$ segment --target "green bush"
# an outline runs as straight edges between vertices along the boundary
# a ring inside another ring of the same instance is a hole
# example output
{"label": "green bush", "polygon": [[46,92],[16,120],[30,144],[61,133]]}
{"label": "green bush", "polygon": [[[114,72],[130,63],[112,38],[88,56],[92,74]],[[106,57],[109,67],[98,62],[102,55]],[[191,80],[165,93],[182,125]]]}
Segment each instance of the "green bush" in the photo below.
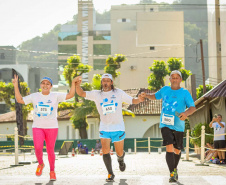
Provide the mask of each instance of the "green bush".
{"label": "green bush", "polygon": [[[191,136],[197,138],[195,137],[200,137],[197,139],[191,139],[191,143],[194,144],[199,145],[197,146],[201,147],[201,137],[198,136],[201,136],[201,132],[203,124],[205,127],[205,133],[209,134],[213,134],[213,129],[209,127],[209,124],[205,123],[204,124],[200,123],[198,124],[196,124],[194,128],[193,128],[191,132]],[[208,143],[212,144],[213,142],[213,135],[205,135],[205,144]]]}

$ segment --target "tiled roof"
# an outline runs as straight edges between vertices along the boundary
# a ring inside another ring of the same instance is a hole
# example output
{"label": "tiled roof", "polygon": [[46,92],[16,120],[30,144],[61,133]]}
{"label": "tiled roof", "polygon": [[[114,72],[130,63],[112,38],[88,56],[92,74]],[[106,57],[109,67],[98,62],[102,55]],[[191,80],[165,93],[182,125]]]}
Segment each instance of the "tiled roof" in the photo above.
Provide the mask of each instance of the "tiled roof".
{"label": "tiled roof", "polygon": [[216,86],[212,89],[206,93],[201,97],[197,100],[196,99],[195,104],[196,106],[200,104],[203,100],[207,99],[211,99],[219,97],[226,97],[226,80],[225,80],[221,82]]}
{"label": "tiled roof", "polygon": [[[152,100],[146,99],[145,101],[138,104],[135,104],[129,105],[127,109],[128,109],[135,113],[136,114],[161,114],[162,101],[160,100]],[[125,90],[125,92],[128,92],[126,93],[132,96],[132,97],[137,97],[141,92],[150,93],[155,93],[151,91],[148,89],[142,88],[140,89],[135,89],[138,91],[136,91],[133,89],[129,90]],[[137,94],[134,96],[133,95],[135,93]]]}

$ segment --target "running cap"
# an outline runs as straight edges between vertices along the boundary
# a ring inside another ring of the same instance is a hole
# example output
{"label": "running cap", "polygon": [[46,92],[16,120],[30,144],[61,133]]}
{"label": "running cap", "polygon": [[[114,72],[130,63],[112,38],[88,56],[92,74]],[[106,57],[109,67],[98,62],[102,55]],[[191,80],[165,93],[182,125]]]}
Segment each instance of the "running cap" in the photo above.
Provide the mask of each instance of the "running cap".
{"label": "running cap", "polygon": [[103,74],[101,78],[101,80],[104,78],[108,78],[112,80],[113,81],[112,75],[107,73],[105,74]]}
{"label": "running cap", "polygon": [[83,145],[86,146],[86,144]]}
{"label": "running cap", "polygon": [[45,80],[49,81],[51,84],[52,86],[53,83],[51,78],[47,77],[43,77],[40,83]]}
{"label": "running cap", "polygon": [[177,70],[174,70],[170,73],[170,78],[171,76],[171,75],[176,74],[180,75],[181,79],[182,77],[182,76],[181,72]]}

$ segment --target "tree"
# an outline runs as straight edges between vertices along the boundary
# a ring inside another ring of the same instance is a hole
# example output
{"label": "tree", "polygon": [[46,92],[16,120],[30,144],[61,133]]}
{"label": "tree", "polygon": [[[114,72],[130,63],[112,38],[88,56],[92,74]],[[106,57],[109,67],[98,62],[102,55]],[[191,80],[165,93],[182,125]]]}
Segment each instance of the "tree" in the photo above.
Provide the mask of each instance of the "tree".
{"label": "tree", "polygon": [[[0,101],[4,101],[5,102],[7,106],[9,106],[11,110],[15,110],[15,103],[11,102],[13,101],[10,100],[15,99],[14,87],[12,83],[5,84],[7,83],[3,82],[0,82]],[[23,121],[23,131],[24,135],[27,135],[27,118],[29,113],[33,108],[32,104],[27,104],[29,105],[22,105]],[[28,95],[30,91],[26,82],[20,82],[21,90],[21,95],[24,96]]]}
{"label": "tree", "polygon": [[[69,85],[71,88],[72,79],[78,76],[80,76],[84,73],[86,73],[90,71],[92,67],[88,65],[85,65],[81,63],[81,59],[79,56],[75,55],[72,56],[67,59],[68,66],[67,64],[64,68],[63,75],[65,77],[66,81]],[[84,139],[88,138],[87,137],[87,133],[86,128],[87,127],[86,120],[82,119],[84,120],[81,119],[75,128],[79,129],[80,137]],[[79,107],[79,101],[78,96],[75,92],[75,97],[74,102],[75,110],[78,105]]]}
{"label": "tree", "polygon": [[[203,85],[198,85],[200,86],[196,88],[196,98],[199,99],[202,95],[203,97]],[[213,87],[211,84],[207,84],[206,87],[206,92],[210,91]]]}
{"label": "tree", "polygon": [[119,63],[124,62],[128,59],[124,56],[126,55],[118,54],[116,54],[115,57],[109,56],[106,61],[106,67],[104,69],[105,73],[107,73],[111,74],[114,79],[120,75],[120,73],[121,72],[117,71],[121,66],[121,64]]}
{"label": "tree", "polygon": [[154,60],[154,62],[150,68],[149,66],[150,71],[154,72],[153,73],[152,72],[148,78],[148,85],[149,85],[148,89],[156,91],[162,87],[164,86],[164,78],[169,72],[167,68],[166,63],[163,61]]}
{"label": "tree", "polygon": [[[81,138],[86,138],[87,140],[87,133],[84,132],[83,133],[81,128],[85,128],[88,126],[87,117],[89,115],[93,116],[94,117],[98,117],[99,119],[99,114],[98,112],[94,101],[86,100],[85,98],[81,97],[81,101],[78,103],[73,112],[73,117],[72,115],[71,120],[73,124],[74,128],[75,128],[79,129],[79,133]],[[89,83],[83,83],[82,86],[81,86],[84,91],[90,91],[93,89],[93,85]],[[92,81],[95,82],[93,81],[98,80],[96,79]],[[97,85],[96,87],[98,87]]]}
{"label": "tree", "polygon": [[159,89],[165,85],[164,78],[167,76],[165,75],[170,75],[171,71],[175,70],[179,70],[181,72],[182,76],[182,80],[185,81],[192,73],[188,70],[181,68],[183,67],[182,60],[177,58],[169,58],[167,62],[167,64],[163,61],[154,60],[154,62],[150,68],[149,66],[150,71],[152,71],[147,80],[148,80],[148,85],[149,85],[148,89],[155,91],[159,90]]}
{"label": "tree", "polygon": [[175,58],[169,58],[168,62],[167,60],[169,73],[170,76],[171,71],[175,70],[179,70],[181,72],[182,76],[182,80],[185,81],[186,81],[187,78],[192,74],[190,70],[182,69],[183,66],[182,61],[181,59]]}

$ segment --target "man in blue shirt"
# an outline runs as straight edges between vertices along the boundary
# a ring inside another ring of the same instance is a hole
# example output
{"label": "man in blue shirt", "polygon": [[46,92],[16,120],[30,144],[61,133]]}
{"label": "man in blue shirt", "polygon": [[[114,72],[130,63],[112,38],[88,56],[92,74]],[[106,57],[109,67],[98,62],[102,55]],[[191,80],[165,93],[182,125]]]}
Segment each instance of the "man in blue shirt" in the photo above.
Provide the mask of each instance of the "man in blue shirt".
{"label": "man in blue shirt", "polygon": [[162,87],[159,91],[154,94],[145,95],[151,100],[162,99],[162,108],[160,120],[160,126],[163,139],[163,146],[166,146],[166,160],[170,173],[170,177],[169,182],[176,182],[178,179],[177,168],[181,155],[181,149],[183,149],[183,137],[185,126],[184,120],[196,110],[194,102],[189,92],[185,89],[180,87],[180,83],[182,82],[182,76],[180,71],[175,70],[170,73],[170,79],[171,86],[166,86]]}

